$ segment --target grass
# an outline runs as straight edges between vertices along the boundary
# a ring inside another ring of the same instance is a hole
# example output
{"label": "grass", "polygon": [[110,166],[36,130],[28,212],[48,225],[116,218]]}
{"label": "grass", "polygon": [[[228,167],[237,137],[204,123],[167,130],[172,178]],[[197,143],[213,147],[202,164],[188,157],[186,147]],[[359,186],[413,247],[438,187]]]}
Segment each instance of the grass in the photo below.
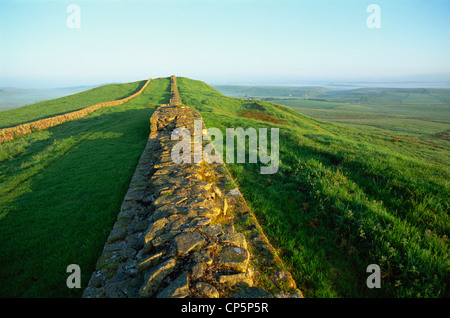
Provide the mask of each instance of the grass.
{"label": "grass", "polygon": [[[114,223],[139,158],[145,146],[149,132],[149,119],[154,109],[161,103],[168,102],[170,91],[169,79],[152,80],[140,96],[122,105],[101,109],[86,117],[20,137],[15,140],[0,144],[0,239],[2,243],[0,249],[0,274],[1,280],[0,297],[80,297],[82,290],[68,289],[65,283],[67,276],[66,269],[69,264],[77,264],[81,267],[82,286],[86,286],[98,258]],[[118,90],[132,94],[142,82],[124,84],[125,88],[111,87],[111,97]],[[108,87],[98,90],[100,96],[92,96],[92,100],[105,99],[108,94]],[[65,108],[54,100],[48,103],[59,109]],[[78,104],[84,104],[85,95],[80,93]],[[46,106],[40,102],[39,107]]]}
{"label": "grass", "polygon": [[[280,169],[275,175],[260,175],[260,164],[227,164],[236,184],[257,216],[266,234],[293,275],[299,287],[307,297],[448,297],[449,265],[448,169],[450,157],[447,146],[404,137],[400,138],[381,126],[375,131],[359,128],[354,124],[331,123],[306,116],[291,108],[266,101],[226,97],[203,82],[177,77],[182,102],[200,111],[207,127],[216,127],[222,130],[233,127],[280,128]],[[158,105],[170,101],[169,78],[152,81],[141,95],[125,104],[100,110],[84,118],[23,136],[0,145],[0,263],[0,297],[79,297],[82,291],[69,289],[65,286],[67,265],[75,263],[81,266],[82,286],[86,286],[114,222],[149,133],[149,117]],[[356,102],[344,102],[335,95],[329,105],[322,100],[313,101],[316,110],[324,110],[345,104],[346,110],[354,112],[381,105],[357,102],[357,97],[351,96]],[[368,264],[379,264],[382,271],[382,289],[369,289],[366,285]],[[104,87],[98,89],[98,97],[89,90],[93,101],[115,95]],[[133,93],[144,81],[122,85],[124,96]],[[0,112],[0,118],[7,123],[13,123],[18,112]],[[66,103],[49,102],[55,113],[68,111]],[[441,103],[448,103],[445,92],[432,92]],[[86,102],[84,94],[71,96],[79,106]],[[405,100],[412,102],[405,92],[395,92]],[[425,111],[413,103],[417,113]],[[45,109],[45,103],[35,104]],[[429,131],[434,132],[431,121]]]}
{"label": "grass", "polygon": [[10,88],[6,88],[0,89],[0,111],[3,111],[12,109],[31,104],[34,104],[39,102],[53,99],[78,93],[85,91],[96,86],[79,86],[77,87],[60,88],[48,89],[28,89]]}
{"label": "grass", "polygon": [[[342,124],[348,127],[380,134],[391,135],[393,139],[397,138],[406,139],[415,142],[429,143],[441,147],[450,147],[450,140],[447,132],[450,124],[450,89],[387,89],[383,88],[359,89],[340,91],[327,91],[315,89],[308,98],[301,97],[293,87],[294,93],[291,97],[286,97],[285,90],[288,88],[280,88],[272,87],[264,91],[264,87],[259,87],[257,96],[266,101],[285,105],[305,115],[324,121]],[[244,96],[242,88],[225,86],[223,92],[232,96]]]}
{"label": "grass", "polygon": [[[259,164],[227,164],[241,191],[260,221],[271,242],[280,252],[282,259],[290,268],[299,287],[307,297],[449,297],[447,285],[449,278],[449,222],[448,209],[449,178],[448,171],[450,157],[447,147],[400,140],[393,142],[389,132],[377,133],[322,121],[304,115],[287,107],[268,102],[226,97],[201,82],[178,77],[179,91],[184,104],[197,108],[201,113],[207,127],[218,127],[224,132],[229,127],[280,128],[280,170],[274,175],[259,175]],[[368,264],[379,264],[382,271],[382,289],[369,289],[366,284]],[[285,123],[264,120],[264,116],[245,118],[242,114],[255,109]]]}
{"label": "grass", "polygon": [[435,144],[439,146],[444,146],[449,147],[450,143],[448,138],[437,138],[433,135],[448,129],[450,122],[450,105],[372,105],[346,104],[336,105],[332,108],[326,108],[329,104],[323,101],[311,104],[304,100],[300,102],[291,101],[288,103],[281,102],[306,115],[322,120],[346,125],[346,126],[372,132],[390,134],[393,138],[398,137],[414,139]]}
{"label": "grass", "polygon": [[365,88],[340,91],[316,87],[293,87],[224,85],[215,87],[227,96],[249,98],[253,99],[258,98],[262,100],[288,106],[305,115],[324,121],[342,124],[348,127],[385,135],[392,135],[391,139],[407,139],[414,142],[428,143],[441,147],[450,147],[449,129],[450,121],[450,89],[379,88]]}
{"label": "grass", "polygon": [[77,110],[103,102],[120,99],[131,95],[138,90],[145,84],[146,80],[122,84],[112,84],[98,87],[79,93],[51,100],[37,103],[10,110],[0,112],[0,129],[15,126],[19,124],[33,121],[66,113]]}

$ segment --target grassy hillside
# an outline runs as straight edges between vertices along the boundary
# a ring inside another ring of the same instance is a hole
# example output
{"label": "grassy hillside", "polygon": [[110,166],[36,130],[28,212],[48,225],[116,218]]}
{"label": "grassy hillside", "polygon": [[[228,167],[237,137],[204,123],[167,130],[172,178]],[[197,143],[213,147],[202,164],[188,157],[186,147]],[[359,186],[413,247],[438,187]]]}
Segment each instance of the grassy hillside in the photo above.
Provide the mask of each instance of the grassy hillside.
{"label": "grassy hillside", "polygon": [[[113,225],[139,158],[145,146],[149,132],[149,117],[159,104],[168,102],[170,93],[170,79],[159,79],[151,81],[141,95],[122,105],[101,109],[82,119],[74,120],[57,126],[20,137],[15,140],[0,144],[0,261],[0,297],[79,297],[82,291],[68,289],[65,284],[67,276],[66,269],[69,264],[79,264],[82,275],[82,287],[86,285]],[[131,94],[145,81],[103,87],[68,97],[38,104],[43,109],[67,110],[67,100],[71,99],[77,107]],[[16,110],[28,114],[29,107]]]}
{"label": "grassy hillside", "polygon": [[[263,225],[264,231],[279,250],[284,262],[290,265],[300,288],[310,297],[448,297],[449,217],[449,148],[434,147],[425,143],[393,142],[391,137],[321,121],[306,116],[287,107],[267,102],[226,97],[205,83],[178,77],[178,84],[182,102],[200,110],[207,127],[218,127],[224,132],[227,127],[278,127],[280,131],[280,169],[275,175],[259,175],[259,164],[227,164],[244,195]],[[382,289],[369,289],[366,285],[368,264],[379,264],[382,271]],[[249,111],[253,115],[244,117]]]}
{"label": "grassy hillside", "polygon": [[217,89],[227,96],[251,98],[257,98],[267,101],[288,106],[308,116],[325,121],[343,124],[348,127],[390,136],[395,141],[401,140],[415,143],[420,142],[430,143],[440,147],[450,147],[450,89],[423,89],[401,88],[367,88],[340,91],[320,88],[269,87],[227,86],[217,86]]}
{"label": "grassy hillside", "polygon": [[[257,216],[267,235],[293,273],[300,289],[309,297],[448,297],[449,221],[449,148],[400,139],[393,142],[391,134],[381,134],[323,121],[306,116],[288,107],[268,102],[226,97],[203,82],[178,77],[177,81],[182,102],[201,111],[207,127],[229,128],[233,127],[280,128],[280,169],[275,175],[260,175],[260,164],[227,164],[247,201]],[[149,118],[156,107],[169,101],[170,83],[168,78],[153,80],[140,96],[122,105],[102,109],[84,118],[20,137],[0,145],[0,263],[0,297],[78,297],[82,291],[68,289],[65,285],[67,265],[74,263],[81,265],[82,285],[86,285],[117,215],[124,195],[149,133]],[[382,270],[382,289],[368,289],[366,268],[369,264],[379,264]],[[143,81],[117,86],[126,96],[137,90]],[[89,91],[93,100],[119,95],[103,87],[97,89],[99,96]],[[48,102],[56,113],[68,110],[64,98]],[[87,102],[81,93],[73,102],[81,105]],[[9,112],[0,112],[0,118],[13,122]]]}
{"label": "grassy hillside", "polygon": [[146,80],[122,84],[112,84],[98,87],[79,93],[51,100],[29,105],[14,109],[0,112],[0,128],[4,128],[53,116],[58,115],[77,110],[103,102],[120,99],[131,95],[142,87]]}
{"label": "grassy hillside", "polygon": [[83,86],[62,88],[48,89],[31,89],[9,88],[4,88],[0,89],[0,111],[8,110],[16,108],[23,106],[37,103],[42,101],[46,101],[82,92],[87,90],[98,86]]}

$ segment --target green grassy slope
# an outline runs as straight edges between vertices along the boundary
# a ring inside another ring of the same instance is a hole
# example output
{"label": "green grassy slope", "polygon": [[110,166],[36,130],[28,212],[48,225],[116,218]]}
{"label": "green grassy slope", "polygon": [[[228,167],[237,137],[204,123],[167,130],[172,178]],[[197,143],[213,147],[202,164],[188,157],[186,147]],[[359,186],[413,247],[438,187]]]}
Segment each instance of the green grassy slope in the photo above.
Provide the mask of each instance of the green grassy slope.
{"label": "green grassy slope", "polygon": [[[184,78],[177,78],[182,102],[199,110],[207,126],[220,128],[243,127],[265,128],[276,127],[280,129],[280,169],[275,175],[260,175],[259,164],[227,164],[247,201],[258,217],[267,235],[293,273],[299,287],[307,297],[364,297],[409,296],[448,297],[449,218],[448,213],[449,180],[448,175],[449,159],[448,148],[401,140],[394,142],[388,134],[376,134],[314,119],[285,106],[265,102],[226,97],[204,83]],[[102,109],[84,118],[30,134],[0,145],[0,263],[0,297],[78,297],[82,291],[68,289],[65,285],[67,265],[74,263],[81,266],[83,288],[87,282],[114,222],[138,159],[145,145],[149,130],[149,116],[159,104],[168,102],[170,94],[169,78],[153,80],[140,96],[123,105]],[[382,289],[366,288],[367,266],[374,263],[382,266]]]}
{"label": "green grassy slope", "polygon": [[[141,95],[122,105],[101,109],[84,118],[67,122],[57,126],[20,137],[15,140],[0,144],[0,261],[0,297],[80,297],[82,290],[66,288],[66,269],[69,264],[79,264],[82,276],[82,287],[86,286],[101,251],[114,223],[139,158],[145,146],[149,132],[149,117],[159,104],[168,102],[170,94],[170,81],[166,78],[152,80]],[[85,100],[85,93],[78,94],[78,104],[107,99],[112,96],[119,97],[135,91],[143,81],[116,86],[108,86],[89,92],[91,98]],[[47,102],[59,110],[65,108],[65,98]]]}
{"label": "green grassy slope", "polygon": [[365,88],[346,90],[334,90],[316,87],[247,86],[233,85],[214,86],[225,95],[233,97],[256,98],[271,102],[288,106],[308,116],[325,121],[343,124],[348,127],[385,135],[390,135],[392,139],[413,142],[430,143],[440,147],[450,147],[450,89],[384,88]]}
{"label": "green grassy slope", "polygon": [[[280,169],[275,175],[259,175],[259,164],[227,164],[245,197],[262,224],[265,232],[278,249],[285,263],[290,265],[300,289],[309,297],[448,297],[449,217],[449,157],[448,148],[434,147],[424,143],[393,142],[391,137],[317,120],[303,115],[287,107],[267,102],[225,97],[205,83],[178,77],[179,92],[183,103],[200,110],[207,127],[218,127],[225,133],[225,128],[232,127],[278,127],[280,131]],[[366,285],[368,264],[379,264],[382,270],[382,289],[369,289]],[[248,111],[253,118],[242,117]],[[267,118],[275,119],[268,123]],[[285,124],[274,124],[281,121]]]}
{"label": "green grassy slope", "polygon": [[124,98],[131,95],[142,87],[146,81],[144,80],[122,84],[112,84],[94,88],[83,92],[55,99],[21,107],[14,109],[0,112],[0,129],[3,128],[15,126],[19,124],[33,121],[49,117],[58,115],[77,110],[103,102]]}
{"label": "green grassy slope", "polygon": [[[348,127],[391,136],[392,139],[401,139],[415,142],[430,143],[440,147],[450,147],[449,129],[450,125],[450,89],[389,89],[383,88],[359,89],[344,91],[330,91],[315,96],[320,99],[309,99],[294,97],[288,97],[280,95],[286,89],[272,87],[264,94],[264,89],[260,89],[260,95],[264,96],[263,100],[289,106],[305,115],[325,121],[343,124]],[[238,87],[228,88],[223,93],[239,93]],[[275,94],[269,97],[268,93]]]}
{"label": "green grassy slope", "polygon": [[389,134],[394,138],[412,139],[435,144],[439,146],[450,147],[450,140],[447,135],[444,139],[439,133],[444,132],[450,128],[450,105],[432,105],[428,104],[400,105],[390,104],[368,105],[319,101],[296,100],[284,101],[273,100],[273,101],[290,107],[304,114],[321,120],[343,124],[357,129],[379,133]]}
{"label": "green grassy slope", "polygon": [[429,105],[449,104],[449,90],[445,89],[431,88],[427,89],[421,88],[361,88],[357,89],[342,91],[328,92],[321,96],[333,101],[360,102],[364,104],[371,104],[375,105],[380,104],[431,104]]}
{"label": "green grassy slope", "polygon": [[46,89],[32,89],[10,88],[4,88],[0,89],[0,111],[11,110],[23,106],[37,103],[42,101],[46,101],[82,92],[100,86],[99,85],[91,86],[82,86],[62,88]]}

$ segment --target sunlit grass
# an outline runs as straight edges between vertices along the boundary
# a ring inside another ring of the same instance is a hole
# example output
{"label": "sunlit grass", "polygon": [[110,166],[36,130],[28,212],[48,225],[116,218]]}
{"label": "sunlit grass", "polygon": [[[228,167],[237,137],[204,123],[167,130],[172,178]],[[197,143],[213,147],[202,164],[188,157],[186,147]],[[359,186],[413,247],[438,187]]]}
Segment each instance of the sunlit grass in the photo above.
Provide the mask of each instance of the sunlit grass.
{"label": "sunlit grass", "polygon": [[47,101],[37,103],[5,111],[0,112],[0,128],[4,128],[53,116],[58,115],[77,110],[94,105],[98,103],[103,102],[120,99],[128,96],[139,90],[145,84],[145,80],[122,84],[111,84],[98,87],[79,93]]}
{"label": "sunlit grass", "polygon": [[[183,78],[177,78],[182,102],[201,111],[207,127],[227,128],[276,127],[280,128],[280,169],[275,175],[260,175],[258,164],[227,164],[245,198],[256,214],[273,245],[280,250],[283,261],[290,266],[299,287],[307,297],[448,297],[449,219],[449,148],[414,142],[393,142],[388,131],[381,134],[316,120],[286,107],[266,102],[231,99],[211,89],[204,83]],[[379,264],[382,270],[382,289],[369,289],[366,284],[368,264]],[[285,121],[283,125],[242,117],[242,112],[255,109]]]}
{"label": "sunlit grass", "polygon": [[[183,103],[199,110],[207,127],[217,127],[225,133],[225,128],[267,128],[276,127],[280,129],[280,169],[275,175],[260,175],[260,164],[227,164],[238,186],[262,225],[265,233],[293,274],[299,287],[307,297],[448,297],[449,221],[449,154],[447,148],[402,139],[396,140],[381,127],[376,133],[321,121],[304,115],[290,108],[272,103],[225,97],[204,83],[179,77],[177,81]],[[152,80],[142,95],[123,105],[102,109],[84,118],[20,137],[13,141],[0,144],[0,242],[0,297],[79,297],[82,290],[70,290],[65,286],[67,265],[74,263],[80,265],[82,273],[82,287],[86,285],[117,215],[137,162],[148,137],[150,115],[157,106],[170,100],[169,79]],[[366,285],[366,267],[374,262],[382,268],[382,289],[368,289]]]}
{"label": "sunlit grass", "polygon": [[80,297],[82,290],[66,288],[66,269],[69,264],[79,264],[82,275],[82,287],[86,286],[115,220],[139,158],[146,144],[149,132],[149,118],[161,101],[168,101],[169,91],[169,79],[153,80],[142,95],[125,104],[100,110],[84,118],[68,122],[55,127],[19,137],[15,140],[0,144],[0,239],[2,243],[0,247],[0,296],[5,297]]}

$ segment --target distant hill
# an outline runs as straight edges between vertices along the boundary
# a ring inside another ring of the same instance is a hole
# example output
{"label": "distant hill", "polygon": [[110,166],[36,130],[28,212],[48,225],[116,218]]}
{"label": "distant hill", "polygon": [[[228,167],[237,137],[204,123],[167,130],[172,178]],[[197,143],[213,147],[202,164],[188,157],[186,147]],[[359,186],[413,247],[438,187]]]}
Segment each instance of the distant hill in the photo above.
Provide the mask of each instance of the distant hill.
{"label": "distant hill", "polygon": [[[138,90],[146,81],[140,81],[122,84],[110,84],[88,89],[84,87],[54,89],[48,91],[5,88],[0,91],[0,99],[4,105],[14,105],[14,102],[7,103],[14,100],[16,104],[22,104],[26,100],[30,101],[34,98],[42,99],[43,101],[29,104],[25,106],[9,108],[0,113],[0,128],[5,128],[32,121],[73,111],[93,105],[102,102],[123,98]],[[54,99],[49,97],[56,94],[62,97]],[[10,106],[4,106],[5,108]]]}
{"label": "distant hill", "polygon": [[62,88],[46,89],[26,89],[9,87],[1,88],[0,91],[0,111],[13,109],[19,107],[43,101],[57,98],[78,93],[100,86],[101,85],[94,85],[90,86],[82,86]]}

